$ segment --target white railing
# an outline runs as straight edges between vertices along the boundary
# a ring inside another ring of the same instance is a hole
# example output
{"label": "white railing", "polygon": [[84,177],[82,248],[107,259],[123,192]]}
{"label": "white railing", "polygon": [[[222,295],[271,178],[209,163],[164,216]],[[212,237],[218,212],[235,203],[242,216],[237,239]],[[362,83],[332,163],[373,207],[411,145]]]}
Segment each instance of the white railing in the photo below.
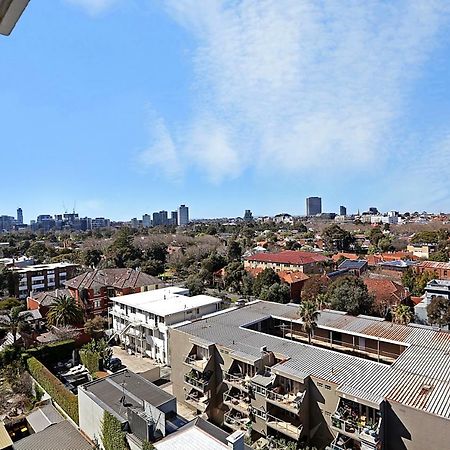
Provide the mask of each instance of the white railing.
{"label": "white railing", "polygon": [[288,422],[278,418],[268,413],[266,422],[270,426],[290,436],[294,436],[296,440],[299,438],[303,427],[302,425],[296,426]]}

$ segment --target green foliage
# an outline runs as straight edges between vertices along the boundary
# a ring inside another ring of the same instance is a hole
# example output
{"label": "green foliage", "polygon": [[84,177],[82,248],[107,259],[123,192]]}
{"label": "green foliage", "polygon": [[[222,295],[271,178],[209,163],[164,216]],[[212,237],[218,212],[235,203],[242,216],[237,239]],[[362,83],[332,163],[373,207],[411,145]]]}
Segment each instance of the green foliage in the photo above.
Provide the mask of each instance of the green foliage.
{"label": "green foliage", "polygon": [[393,321],[400,324],[407,325],[412,321],[414,316],[412,311],[410,307],[406,305],[402,304],[398,304],[393,311]]}
{"label": "green foliage", "polygon": [[347,312],[352,315],[367,314],[371,313],[374,300],[373,296],[369,294],[367,287],[361,278],[350,276],[345,276],[337,279],[330,285],[327,294],[327,299],[333,309]]}
{"label": "green foliage", "polygon": [[30,324],[26,321],[32,314],[28,312],[23,312],[24,308],[21,306],[18,307],[14,307],[9,311],[3,311],[0,317],[0,327],[5,330],[11,333],[13,337],[13,344],[16,345],[17,339],[17,335],[22,331],[27,330]]}
{"label": "green foliage", "polygon": [[274,283],[269,287],[263,286],[260,293],[260,299],[267,301],[286,304],[290,302],[290,287],[285,283]]}
{"label": "green foliage", "polygon": [[444,240],[445,241],[449,238],[449,234],[448,230],[443,229],[436,231],[431,231],[427,230],[416,233],[411,240],[412,243],[417,244],[436,244],[440,241]]}
{"label": "green foliage", "polygon": [[97,267],[100,262],[102,258],[102,254],[101,250],[95,249],[89,249],[83,253],[83,263],[85,266],[92,267]]}
{"label": "green foliage", "polygon": [[37,358],[32,357],[27,360],[27,366],[29,371],[32,376],[52,398],[68,415],[72,420],[78,424],[79,420],[78,413],[78,400],[77,396],[70,392],[65,387]]}
{"label": "green foliage", "polygon": [[23,355],[24,358],[34,357],[39,360],[43,360],[49,363],[53,363],[65,358],[70,357],[72,352],[75,348],[75,341],[71,339],[66,340],[53,343],[46,344],[39,347],[35,347],[27,350]]}
{"label": "green foliage", "polygon": [[91,374],[94,374],[103,368],[108,363],[112,356],[112,350],[104,339],[98,340],[92,340],[84,346],[82,348],[80,351],[80,358],[83,365],[88,369]]}
{"label": "green foliage", "polygon": [[88,370],[91,375],[92,375],[99,371],[100,369],[100,355],[97,353],[81,349],[79,353],[81,362]]}
{"label": "green foliage", "polygon": [[310,301],[305,301],[300,304],[298,313],[302,321],[302,327],[305,332],[308,336],[308,340],[311,345],[311,337],[313,332],[317,325],[317,320],[320,314],[316,309],[316,304]]}
{"label": "green foliage", "polygon": [[354,242],[354,238],[349,232],[344,230],[336,224],[332,224],[325,228],[322,234],[322,238],[324,242],[327,249],[335,251],[348,251],[351,247]]}
{"label": "green foliage", "polygon": [[444,297],[438,296],[431,300],[429,305],[427,307],[427,313],[429,322],[434,325],[438,325],[440,327],[450,324],[450,301]]}
{"label": "green foliage", "polygon": [[448,250],[446,249],[442,249],[431,254],[429,258],[429,260],[433,261],[442,262],[448,262],[450,258],[450,254]]}
{"label": "green foliage", "polygon": [[242,255],[242,249],[239,243],[235,240],[230,240],[227,245],[228,246],[227,253],[227,257],[230,262],[240,260],[240,259]]}
{"label": "green foliage", "polygon": [[148,259],[142,263],[140,267],[141,271],[148,274],[153,276],[157,276],[163,273],[165,268],[164,264],[162,261],[154,259]]}
{"label": "green foliage", "polygon": [[113,259],[114,263],[118,268],[131,267],[135,267],[140,265],[140,261],[142,257],[142,252],[134,246],[134,234],[133,230],[127,227],[123,227],[117,232],[113,242],[108,250],[109,257]]}
{"label": "green foliage", "polygon": [[107,323],[107,319],[104,318],[98,315],[97,314],[94,318],[90,319],[85,322],[84,329],[85,333],[89,335],[90,337],[98,340],[102,338],[104,334]]}
{"label": "green foliage", "polygon": [[302,301],[316,302],[317,297],[321,294],[325,294],[327,290],[328,284],[325,277],[319,276],[321,275],[317,275],[311,277],[305,281],[301,293],[301,297]]}
{"label": "green foliage", "polygon": [[261,292],[264,287],[268,288],[272,286],[272,285],[276,283],[280,283],[280,278],[272,268],[267,268],[260,272],[257,276],[253,284],[253,291],[255,296],[260,296]]}
{"label": "green foliage", "polygon": [[14,297],[9,297],[2,300],[0,300],[0,311],[9,310],[10,310],[15,307],[20,307],[24,305],[21,301]]}
{"label": "green foliage", "polygon": [[81,309],[76,302],[76,300],[70,296],[66,295],[61,295],[55,299],[55,303],[51,306],[47,315],[47,320],[49,325],[59,326],[74,325],[82,322],[83,314]]}
{"label": "green foliage", "polygon": [[427,283],[432,280],[437,278],[437,274],[434,272],[425,271],[421,274],[417,274],[409,267],[404,273],[402,277],[402,282],[404,286],[408,288],[412,295],[416,296],[420,296],[424,294]]}
{"label": "green foliage", "polygon": [[128,450],[129,448],[126,441],[126,433],[122,430],[122,426],[118,419],[109,413],[105,411],[103,416],[101,438],[103,446],[105,450]]}
{"label": "green foliage", "polygon": [[188,277],[185,284],[187,289],[189,289],[190,294],[191,296],[200,295],[204,293],[205,291],[205,285],[203,279],[197,275],[193,274]]}
{"label": "green foliage", "polygon": [[148,441],[144,441],[142,446],[142,450],[154,450],[155,448],[153,444]]}

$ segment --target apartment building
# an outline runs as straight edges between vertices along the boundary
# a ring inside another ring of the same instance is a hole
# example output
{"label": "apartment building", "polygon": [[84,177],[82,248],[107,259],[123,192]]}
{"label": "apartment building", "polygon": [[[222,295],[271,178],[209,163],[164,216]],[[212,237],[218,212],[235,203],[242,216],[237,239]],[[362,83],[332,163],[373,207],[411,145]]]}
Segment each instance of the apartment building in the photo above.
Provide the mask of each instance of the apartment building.
{"label": "apartment building", "polygon": [[169,364],[168,339],[168,327],[173,326],[200,318],[205,315],[219,311],[222,303],[221,299],[205,295],[199,295],[188,298],[189,290],[175,287],[169,287],[161,289],[111,298],[112,306],[109,312],[112,319],[112,327],[119,341],[130,351],[150,357],[164,364]]}
{"label": "apartment building", "polygon": [[76,275],[79,265],[71,263],[61,262],[63,263],[44,264],[32,265],[20,268],[15,267],[11,268],[18,276],[18,282],[16,288],[16,296],[21,299],[25,299],[32,293],[56,289],[64,286],[67,281]]}
{"label": "apartment building", "polygon": [[100,269],[86,272],[72,279],[65,284],[70,293],[76,300],[83,310],[85,317],[89,318],[98,315],[106,316],[110,305],[110,297],[131,294],[160,288],[165,285],[162,281],[155,277],[134,269],[122,268],[112,268],[110,269]]}
{"label": "apartment building", "polygon": [[324,270],[322,264],[330,259],[318,253],[289,250],[274,253],[258,253],[248,256],[244,259],[244,267],[246,270],[251,269],[262,269],[271,268],[276,272],[288,270],[291,271],[300,271],[306,273],[320,273]]}
{"label": "apartment building", "polygon": [[241,308],[233,308],[213,316],[170,330],[170,353],[172,368],[173,392],[183,403],[215,423],[228,429],[245,431],[254,440],[264,438],[283,439],[299,443],[309,443],[321,449],[344,450],[405,449],[412,450],[447,448],[450,440],[450,376],[446,368],[450,366],[450,334],[427,327],[415,325],[404,326],[367,316],[353,317],[341,312],[326,310],[321,312],[310,346],[295,305],[254,302]]}

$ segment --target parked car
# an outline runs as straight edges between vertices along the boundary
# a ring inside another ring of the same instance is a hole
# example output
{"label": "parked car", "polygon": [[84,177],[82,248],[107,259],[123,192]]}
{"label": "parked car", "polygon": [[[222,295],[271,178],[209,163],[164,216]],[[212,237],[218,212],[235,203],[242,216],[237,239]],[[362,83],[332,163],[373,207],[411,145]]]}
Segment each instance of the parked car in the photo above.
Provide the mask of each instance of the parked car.
{"label": "parked car", "polygon": [[124,367],[120,358],[114,357],[112,357],[109,361],[105,367],[106,369],[112,371],[110,372],[115,372],[119,370]]}

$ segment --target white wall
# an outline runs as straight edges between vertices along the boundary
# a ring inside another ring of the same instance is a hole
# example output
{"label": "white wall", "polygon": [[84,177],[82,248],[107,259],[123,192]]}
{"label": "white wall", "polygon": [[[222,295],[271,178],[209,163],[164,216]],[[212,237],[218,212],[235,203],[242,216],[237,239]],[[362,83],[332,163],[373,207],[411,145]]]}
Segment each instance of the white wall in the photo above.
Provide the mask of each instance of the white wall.
{"label": "white wall", "polygon": [[103,446],[101,440],[101,432],[104,410],[87,395],[83,389],[78,389],[79,418],[79,425],[82,432],[84,433],[93,441],[97,440],[103,450]]}

